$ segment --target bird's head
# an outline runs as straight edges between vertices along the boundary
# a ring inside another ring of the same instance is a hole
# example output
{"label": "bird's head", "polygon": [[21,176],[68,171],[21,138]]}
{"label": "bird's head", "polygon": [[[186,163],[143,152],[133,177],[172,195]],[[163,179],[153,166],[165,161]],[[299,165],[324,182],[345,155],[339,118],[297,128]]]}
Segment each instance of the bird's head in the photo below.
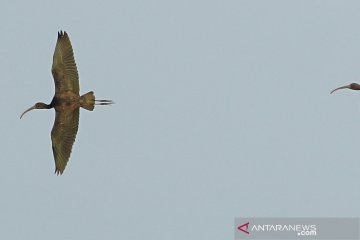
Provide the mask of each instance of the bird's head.
{"label": "bird's head", "polygon": [[20,118],[21,119],[25,113],[26,113],[34,109],[49,109],[50,107],[50,106],[44,103],[40,102],[37,103],[33,106],[24,111],[21,115]]}
{"label": "bird's head", "polygon": [[356,90],[360,90],[360,85],[356,83],[352,83],[341,87],[339,87],[331,91],[332,94],[334,92],[341,89],[345,89],[348,88],[346,89]]}

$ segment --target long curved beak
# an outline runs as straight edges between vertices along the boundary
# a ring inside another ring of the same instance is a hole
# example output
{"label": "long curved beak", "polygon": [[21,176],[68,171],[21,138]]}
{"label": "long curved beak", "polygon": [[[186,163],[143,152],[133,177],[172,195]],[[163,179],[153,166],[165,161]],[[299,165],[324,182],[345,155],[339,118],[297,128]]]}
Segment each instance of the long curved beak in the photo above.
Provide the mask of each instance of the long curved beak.
{"label": "long curved beak", "polygon": [[36,106],[35,105],[31,107],[25,111],[21,114],[20,119],[22,118],[24,114],[34,109],[36,109]]}
{"label": "long curved beak", "polygon": [[333,90],[332,90],[330,94],[331,94],[336,91],[338,90],[347,88],[350,89],[350,85],[344,85],[346,86],[339,87]]}

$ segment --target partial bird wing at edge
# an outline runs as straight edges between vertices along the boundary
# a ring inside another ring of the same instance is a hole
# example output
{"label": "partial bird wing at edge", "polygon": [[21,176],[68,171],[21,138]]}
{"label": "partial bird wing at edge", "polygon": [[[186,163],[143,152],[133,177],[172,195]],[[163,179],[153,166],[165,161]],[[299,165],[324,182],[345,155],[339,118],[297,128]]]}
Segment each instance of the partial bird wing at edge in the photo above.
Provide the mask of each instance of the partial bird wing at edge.
{"label": "partial bird wing at edge", "polygon": [[79,107],[74,108],[70,107],[71,108],[61,111],[56,111],[56,115],[53,128],[51,132],[52,146],[55,163],[56,166],[55,171],[56,174],[62,174],[66,166],[71,154],[73,144],[77,135],[79,119]]}
{"label": "partial bird wing at edge", "polygon": [[55,84],[55,92],[58,93],[69,91],[71,91],[79,96],[79,80],[78,73],[74,57],[72,46],[69,38],[66,32],[59,31],[58,36],[57,43],[53,57],[52,72]]}

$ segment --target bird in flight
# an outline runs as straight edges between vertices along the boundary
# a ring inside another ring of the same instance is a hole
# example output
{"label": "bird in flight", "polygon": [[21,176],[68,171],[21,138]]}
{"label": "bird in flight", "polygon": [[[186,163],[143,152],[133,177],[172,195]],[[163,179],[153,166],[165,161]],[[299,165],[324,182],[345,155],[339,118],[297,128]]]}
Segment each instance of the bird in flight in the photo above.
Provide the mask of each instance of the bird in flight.
{"label": "bird in flight", "polygon": [[54,124],[51,133],[52,147],[55,163],[55,174],[62,174],[66,166],[71,154],[73,144],[75,140],[78,129],[79,119],[79,111],[80,107],[90,111],[93,111],[95,105],[109,105],[114,102],[110,100],[96,100],[93,92],[91,91],[83,95],[79,96],[79,78],[72,47],[68,34],[64,31],[59,31],[55,49],[51,71],[54,79],[55,87],[55,94],[50,104],[39,102],[22,113],[20,119],[22,118],[24,114],[34,109],[49,109],[54,108],[56,113]]}
{"label": "bird in flight", "polygon": [[356,83],[353,83],[343,86],[337,88],[331,91],[330,94],[331,94],[336,91],[342,89],[347,89],[356,90],[360,90],[360,85]]}

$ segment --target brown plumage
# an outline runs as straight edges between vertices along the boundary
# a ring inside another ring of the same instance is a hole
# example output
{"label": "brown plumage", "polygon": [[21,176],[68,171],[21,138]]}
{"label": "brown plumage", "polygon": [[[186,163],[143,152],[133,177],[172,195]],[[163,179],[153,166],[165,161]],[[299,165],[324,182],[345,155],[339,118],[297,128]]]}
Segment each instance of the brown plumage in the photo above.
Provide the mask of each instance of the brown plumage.
{"label": "brown plumage", "polygon": [[21,118],[26,113],[34,109],[49,109],[54,108],[56,112],[56,115],[53,127],[51,133],[52,146],[55,163],[55,174],[62,174],[66,166],[71,154],[73,144],[75,140],[78,129],[79,119],[79,108],[81,107],[92,112],[95,104],[102,105],[108,105],[114,103],[110,100],[95,100],[95,97],[92,91],[80,96],[79,93],[79,80],[78,73],[70,40],[67,33],[60,31],[58,35],[57,43],[53,57],[53,62],[51,71],[54,79],[55,87],[55,94],[50,104],[46,104],[41,102],[37,103],[32,107],[26,110],[20,117]]}

